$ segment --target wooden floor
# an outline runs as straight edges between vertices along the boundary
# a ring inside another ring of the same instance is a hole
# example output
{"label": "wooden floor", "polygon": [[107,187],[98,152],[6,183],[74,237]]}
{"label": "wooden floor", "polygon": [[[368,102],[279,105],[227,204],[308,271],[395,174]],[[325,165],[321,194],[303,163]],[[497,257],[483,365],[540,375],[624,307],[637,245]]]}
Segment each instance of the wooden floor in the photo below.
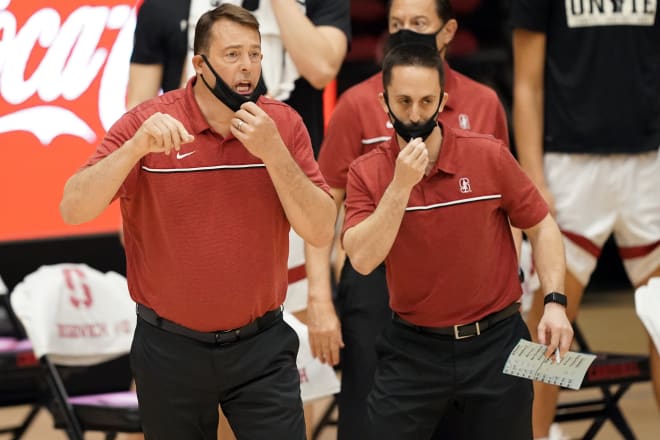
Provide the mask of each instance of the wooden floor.
{"label": "wooden floor", "polygon": [[[637,319],[634,311],[632,291],[617,291],[602,293],[589,293],[585,297],[578,321],[593,350],[629,353],[647,353],[648,344],[641,325]],[[620,406],[638,439],[643,440],[660,440],[660,413],[657,409],[650,384],[646,383],[633,386],[621,400]],[[23,440],[66,439],[63,434],[50,428],[52,423],[47,412],[42,411]],[[563,423],[562,427],[573,439],[580,439],[590,423],[586,421]],[[0,409],[0,427],[17,420],[28,408]],[[608,421],[596,437],[599,440],[620,439],[621,437]],[[598,391],[562,392],[561,400],[582,399],[592,396],[598,397]],[[322,433],[320,440],[334,440],[336,437],[334,428],[327,428]],[[315,403],[316,414],[320,414],[327,404],[327,399]],[[102,440],[101,434],[92,433],[87,436],[88,440]],[[3,440],[9,436],[0,436]]]}

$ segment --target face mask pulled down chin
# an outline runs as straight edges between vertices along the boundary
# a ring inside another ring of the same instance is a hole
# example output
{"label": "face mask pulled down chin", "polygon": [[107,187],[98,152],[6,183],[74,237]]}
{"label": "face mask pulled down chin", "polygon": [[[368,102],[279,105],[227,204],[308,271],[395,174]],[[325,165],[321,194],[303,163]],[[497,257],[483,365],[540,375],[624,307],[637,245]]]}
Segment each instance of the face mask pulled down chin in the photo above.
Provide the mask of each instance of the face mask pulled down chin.
{"label": "face mask pulled down chin", "polygon": [[387,96],[385,93],[385,101],[389,111],[390,118],[392,119],[392,123],[396,133],[407,142],[414,138],[421,137],[423,142],[428,138],[437,125],[437,120],[440,104],[438,106],[432,117],[421,123],[405,123],[395,116],[390,107]]}
{"label": "face mask pulled down chin", "polygon": [[209,68],[215,78],[215,86],[212,88],[200,73],[200,77],[208,89],[212,92],[214,96],[228,107],[234,112],[238,111],[243,103],[248,102],[256,102],[259,97],[267,93],[267,89],[262,74],[260,77],[257,86],[251,95],[242,95],[234,91],[217,73],[211,65],[205,55],[200,55]]}

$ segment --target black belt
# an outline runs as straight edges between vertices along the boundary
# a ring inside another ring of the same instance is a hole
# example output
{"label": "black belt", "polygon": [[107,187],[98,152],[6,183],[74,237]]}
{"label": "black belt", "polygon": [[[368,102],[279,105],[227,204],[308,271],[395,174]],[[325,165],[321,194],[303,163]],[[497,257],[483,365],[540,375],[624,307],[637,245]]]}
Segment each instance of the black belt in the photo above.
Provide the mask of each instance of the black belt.
{"label": "black belt", "polygon": [[137,304],[137,315],[146,322],[165,331],[187,337],[205,343],[222,345],[232,343],[240,340],[249,338],[270,327],[282,319],[282,309],[278,308],[270,311],[250,323],[239,328],[212,332],[201,332],[180,325],[157,315],[155,311],[141,304]]}
{"label": "black belt", "polygon": [[519,311],[520,303],[516,302],[503,309],[487,316],[480,320],[472,323],[462,324],[446,327],[427,327],[415,325],[394,313],[392,318],[394,322],[414,329],[420,332],[432,334],[436,335],[451,336],[455,339],[464,339],[479,335],[484,331],[501,321],[512,316]]}

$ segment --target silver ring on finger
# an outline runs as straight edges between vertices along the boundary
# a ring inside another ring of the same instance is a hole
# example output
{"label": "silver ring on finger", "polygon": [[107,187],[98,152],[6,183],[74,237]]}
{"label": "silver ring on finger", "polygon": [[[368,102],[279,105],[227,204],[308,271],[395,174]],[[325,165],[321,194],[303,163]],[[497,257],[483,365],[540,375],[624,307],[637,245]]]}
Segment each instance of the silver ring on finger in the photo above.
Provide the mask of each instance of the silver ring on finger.
{"label": "silver ring on finger", "polygon": [[239,122],[237,126],[237,129],[240,131],[242,131],[242,127],[244,123],[244,121],[243,120],[239,120]]}

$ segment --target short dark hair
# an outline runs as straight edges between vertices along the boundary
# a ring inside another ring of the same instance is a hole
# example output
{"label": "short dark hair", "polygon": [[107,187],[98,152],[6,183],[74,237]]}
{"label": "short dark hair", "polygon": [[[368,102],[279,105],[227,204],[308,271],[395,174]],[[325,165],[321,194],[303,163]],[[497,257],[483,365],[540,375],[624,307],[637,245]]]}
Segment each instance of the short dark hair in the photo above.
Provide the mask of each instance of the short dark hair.
{"label": "short dark hair", "polygon": [[[445,23],[451,19],[455,18],[455,14],[452,6],[450,0],[435,0],[436,12],[439,18]],[[387,6],[388,14],[391,9],[392,4],[393,0],[388,0]]]}
{"label": "short dark hair", "polygon": [[387,88],[391,82],[392,71],[394,67],[401,66],[416,66],[425,67],[437,70],[439,78],[440,87],[442,93],[444,90],[444,72],[443,61],[439,53],[433,48],[424,44],[413,43],[399,45],[395,47],[387,53],[383,61],[382,71],[383,89],[387,92]]}
{"label": "short dark hair", "polygon": [[249,27],[255,30],[259,33],[259,23],[253,14],[241,7],[230,4],[223,4],[204,13],[199,19],[196,25],[195,30],[194,43],[193,48],[194,54],[199,54],[207,50],[209,46],[211,29],[214,23],[222,19],[226,19],[235,23]]}

